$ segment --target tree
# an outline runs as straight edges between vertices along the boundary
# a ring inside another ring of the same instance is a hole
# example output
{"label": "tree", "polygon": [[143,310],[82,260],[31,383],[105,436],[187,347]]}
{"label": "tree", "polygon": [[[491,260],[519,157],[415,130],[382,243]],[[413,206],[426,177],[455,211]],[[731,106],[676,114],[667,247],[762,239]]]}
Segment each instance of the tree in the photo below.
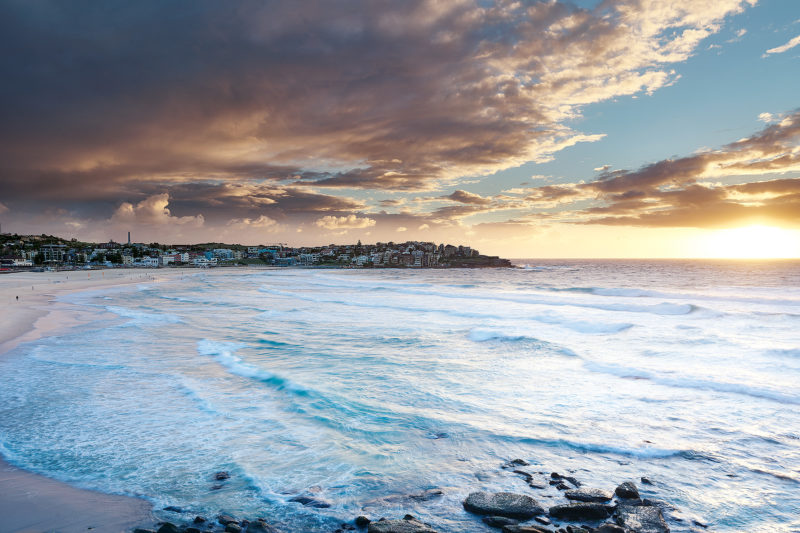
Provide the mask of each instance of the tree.
{"label": "tree", "polygon": [[44,255],[42,252],[38,252],[34,257],[33,261],[35,265],[42,265],[44,262]]}

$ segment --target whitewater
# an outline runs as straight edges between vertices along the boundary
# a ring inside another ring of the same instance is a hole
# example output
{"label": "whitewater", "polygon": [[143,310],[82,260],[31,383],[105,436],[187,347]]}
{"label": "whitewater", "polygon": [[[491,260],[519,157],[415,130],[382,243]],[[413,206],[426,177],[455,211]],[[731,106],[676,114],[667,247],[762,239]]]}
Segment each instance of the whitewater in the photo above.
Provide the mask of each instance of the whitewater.
{"label": "whitewater", "polygon": [[[800,532],[800,264],[796,262],[587,261],[529,261],[514,269],[440,270],[231,269],[221,274],[189,270],[181,279],[61,296],[61,305],[91,312],[95,319],[69,332],[20,345],[0,360],[0,453],[15,465],[85,488],[144,497],[157,507],[178,506],[190,516],[223,512],[243,517],[262,516],[288,531],[329,531],[361,514],[398,518],[409,512],[443,532],[491,530],[460,506],[465,496],[476,489],[530,493],[545,506],[563,502],[555,488],[533,494],[523,479],[500,468],[512,458],[526,459],[532,471],[571,473],[587,486],[612,490],[619,482],[647,477],[653,485],[639,485],[644,496],[665,500],[675,508],[666,517],[672,532],[692,531],[694,519],[715,531]],[[330,505],[321,509],[291,500],[304,494]],[[430,489],[444,491],[439,498],[408,498]],[[229,472],[230,480],[214,480],[218,471]]]}

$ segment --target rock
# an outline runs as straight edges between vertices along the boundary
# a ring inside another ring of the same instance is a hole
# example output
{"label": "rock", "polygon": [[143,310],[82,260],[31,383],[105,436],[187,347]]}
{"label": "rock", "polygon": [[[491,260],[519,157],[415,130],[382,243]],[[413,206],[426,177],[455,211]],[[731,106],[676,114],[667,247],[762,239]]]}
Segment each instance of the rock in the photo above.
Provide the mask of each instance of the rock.
{"label": "rock", "polygon": [[518,466],[530,466],[530,463],[522,459],[518,458],[510,461],[501,466],[503,467],[501,468],[510,468]]}
{"label": "rock", "polygon": [[218,522],[223,525],[227,525],[230,523],[238,523],[238,521],[233,517],[229,515],[222,514],[218,516]]}
{"label": "rock", "polygon": [[361,527],[361,528],[366,527],[370,524],[371,520],[367,517],[362,515],[356,518],[354,522],[356,526]]}
{"label": "rock", "polygon": [[368,527],[368,533],[437,533],[431,527],[415,519],[408,520],[404,519],[400,520],[382,520],[370,523]]}
{"label": "rock", "polygon": [[708,524],[701,522],[693,518],[692,523],[695,525],[700,527],[704,529],[706,529],[710,526]]}
{"label": "rock", "polygon": [[276,529],[270,526],[261,520],[257,520],[248,524],[246,530],[247,533],[277,533]]}
{"label": "rock", "polygon": [[617,487],[615,491],[616,495],[621,498],[628,499],[639,499],[640,497],[638,490],[635,484],[631,482],[624,482]]}
{"label": "rock", "polygon": [[227,524],[224,531],[227,533],[241,533],[242,529],[241,526],[235,523],[231,523]]}
{"label": "rock", "polygon": [[519,475],[521,475],[526,482],[530,482],[533,480],[533,476],[530,473],[520,469],[516,469],[512,472]]}
{"label": "rock", "polygon": [[172,506],[168,506],[162,509],[165,511],[168,511],[176,513],[183,513],[183,509],[179,508],[181,507]]}
{"label": "rock", "polygon": [[603,519],[609,516],[613,510],[613,506],[592,502],[583,502],[579,503],[574,503],[566,505],[559,505],[549,508],[549,514],[551,517],[574,521],[583,520]]}
{"label": "rock", "polygon": [[195,527],[188,527],[183,530],[183,533],[201,533],[201,530]]}
{"label": "rock", "polygon": [[513,518],[528,519],[534,516],[544,513],[544,509],[531,497],[524,495],[506,492],[491,493],[481,492],[472,492],[463,503],[466,510],[475,514],[503,516]]}
{"label": "rock", "polygon": [[201,524],[206,522],[206,519],[200,516],[196,516],[193,521],[193,523],[197,524]]}
{"label": "rock", "polygon": [[219,481],[226,480],[230,478],[230,474],[226,471],[220,471],[215,473],[214,478],[215,480]]}
{"label": "rock", "polygon": [[441,489],[436,488],[432,489],[428,489],[419,494],[408,495],[408,498],[412,500],[419,501],[429,501],[436,498],[443,496],[444,493]]}
{"label": "rock", "polygon": [[615,524],[609,523],[605,523],[595,529],[594,533],[625,533],[625,529]]}
{"label": "rock", "polygon": [[669,529],[663,518],[662,511],[658,507],[652,506],[633,506],[625,505],[617,508],[617,523],[627,530],[631,530],[637,533],[668,533]]}
{"label": "rock", "polygon": [[[550,476],[553,481],[551,481],[550,485],[556,484],[561,481],[564,480],[568,481],[577,488],[581,487],[581,483],[575,478],[571,476],[564,476],[556,472],[551,472]],[[552,482],[555,481],[556,483]]]}
{"label": "rock", "polygon": [[487,516],[482,519],[484,523],[490,527],[497,528],[502,528],[508,525],[515,525],[519,523],[516,519],[500,516]]}
{"label": "rock", "polygon": [[133,533],[156,533],[154,530],[150,529],[137,528],[133,530]]}
{"label": "rock", "polygon": [[563,482],[559,482],[556,486],[557,489],[559,490],[566,491],[570,490],[571,487],[565,483]]}
{"label": "rock", "polygon": [[305,506],[316,508],[327,508],[332,507],[330,503],[324,500],[315,498],[308,496],[303,495],[299,495],[290,499],[289,501],[296,502],[301,504]]}
{"label": "rock", "polygon": [[605,502],[610,501],[613,497],[612,493],[600,489],[582,488],[581,489],[569,490],[565,493],[565,498],[572,500],[584,502]]}
{"label": "rock", "polygon": [[654,483],[648,478],[646,477],[641,477],[640,480],[642,484],[651,485]]}
{"label": "rock", "polygon": [[171,523],[168,522],[164,522],[159,528],[156,533],[178,533],[179,531],[178,527],[175,525]]}
{"label": "rock", "polygon": [[552,533],[552,531],[548,529],[540,527],[535,525],[528,524],[526,525],[511,525],[503,527],[502,532],[505,533]]}
{"label": "rock", "polygon": [[533,519],[537,522],[544,525],[551,525],[552,522],[547,518],[543,516],[537,516]]}

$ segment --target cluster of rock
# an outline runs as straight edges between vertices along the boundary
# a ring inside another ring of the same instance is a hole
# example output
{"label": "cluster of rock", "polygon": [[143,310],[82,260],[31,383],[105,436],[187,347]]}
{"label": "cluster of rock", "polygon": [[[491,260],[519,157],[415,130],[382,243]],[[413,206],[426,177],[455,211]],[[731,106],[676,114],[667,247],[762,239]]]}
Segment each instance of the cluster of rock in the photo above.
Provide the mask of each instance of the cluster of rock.
{"label": "cluster of rock", "polygon": [[[552,472],[551,477],[556,485],[565,487],[565,496],[569,503],[552,506],[546,510],[533,498],[527,495],[505,492],[490,493],[484,492],[472,492],[462,504],[468,512],[484,516],[483,521],[491,527],[502,528],[503,533],[588,533],[668,533],[669,529],[663,517],[662,510],[651,501],[640,498],[637,487],[631,482],[625,482],[617,487],[614,494],[601,489],[585,488],[575,479]],[[580,526],[568,525],[563,528],[553,529],[553,521],[582,522]],[[521,523],[532,519],[538,524],[525,524]],[[566,486],[565,480],[570,482],[574,487]],[[585,525],[590,521],[594,525]]]}
{"label": "cluster of rock", "polygon": [[[520,467],[529,466],[524,460],[517,459],[502,466],[525,479],[531,488],[546,489],[548,484],[559,490],[567,501],[546,508],[530,495],[510,492],[471,492],[463,502],[464,509],[468,512],[482,517],[482,521],[489,527],[501,529],[503,533],[670,533],[662,511],[663,502],[642,498],[636,485],[630,481],[619,484],[613,492],[598,488],[584,487],[575,477],[554,473],[540,481],[531,473]],[[179,526],[166,522],[159,525],[158,529],[136,529],[133,533],[208,533],[221,530],[227,533],[280,533],[262,517],[252,521],[239,520],[227,515],[220,515],[214,522],[199,516],[190,524]],[[368,533],[436,533],[435,527],[406,514],[402,519],[387,519],[371,520],[365,516],[359,516],[351,523],[343,523],[333,533],[366,529]],[[317,498],[312,492],[289,499],[305,506],[316,508],[330,507],[329,503]],[[420,494],[403,497],[409,501],[424,502],[443,495],[440,489],[430,489]],[[227,479],[227,473],[217,473],[216,481]],[[165,510],[182,513],[181,509],[168,506]],[[704,524],[695,521],[696,525],[706,528]],[[650,484],[649,480],[642,478],[643,483]]]}

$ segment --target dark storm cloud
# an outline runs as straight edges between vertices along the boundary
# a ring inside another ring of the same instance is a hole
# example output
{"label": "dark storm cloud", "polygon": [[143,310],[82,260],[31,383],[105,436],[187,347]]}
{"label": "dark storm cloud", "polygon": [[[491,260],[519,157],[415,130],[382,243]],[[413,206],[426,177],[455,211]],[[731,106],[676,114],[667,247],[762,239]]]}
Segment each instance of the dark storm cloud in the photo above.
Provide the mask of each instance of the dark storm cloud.
{"label": "dark storm cloud", "polygon": [[[388,1],[275,2],[261,1],[88,2],[8,1],[0,5],[0,77],[0,147],[3,181],[36,170],[61,171],[48,176],[56,189],[65,181],[80,189],[98,175],[119,176],[142,164],[151,170],[143,175],[171,183],[173,176],[248,176],[275,180],[297,178],[323,186],[422,190],[438,180],[495,170],[543,157],[574,142],[596,139],[569,131],[560,122],[572,115],[574,106],[643,90],[651,91],[669,82],[670,74],[657,70],[661,64],[683,60],[711,26],[744,4],[740,0],[724,0],[712,6],[667,7],[652,16],[631,0],[585,10],[567,3]],[[698,28],[697,33],[674,34],[674,28]],[[139,179],[141,174],[128,172],[128,182]]]}

